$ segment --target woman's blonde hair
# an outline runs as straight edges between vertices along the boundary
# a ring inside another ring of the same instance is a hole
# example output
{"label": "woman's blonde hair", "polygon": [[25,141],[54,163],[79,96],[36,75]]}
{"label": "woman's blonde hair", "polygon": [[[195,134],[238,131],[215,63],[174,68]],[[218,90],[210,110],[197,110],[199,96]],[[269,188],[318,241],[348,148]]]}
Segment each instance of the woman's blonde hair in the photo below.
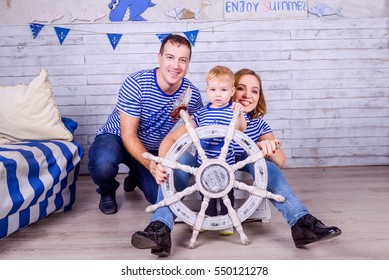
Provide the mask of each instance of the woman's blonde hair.
{"label": "woman's blonde hair", "polygon": [[237,87],[239,83],[239,82],[243,76],[250,75],[254,76],[258,81],[259,83],[259,98],[258,103],[253,111],[252,111],[248,113],[251,120],[252,119],[262,117],[266,114],[266,104],[263,92],[261,79],[259,75],[255,72],[252,70],[244,68],[240,70],[235,73],[235,79],[234,86]]}

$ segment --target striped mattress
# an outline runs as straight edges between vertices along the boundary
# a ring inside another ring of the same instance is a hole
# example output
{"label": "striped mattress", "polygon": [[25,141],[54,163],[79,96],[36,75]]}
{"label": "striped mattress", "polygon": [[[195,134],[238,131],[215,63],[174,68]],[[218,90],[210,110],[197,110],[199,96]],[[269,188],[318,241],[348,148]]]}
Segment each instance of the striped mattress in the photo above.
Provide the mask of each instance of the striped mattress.
{"label": "striped mattress", "polygon": [[82,147],[76,142],[46,140],[44,141],[29,141],[6,145],[0,145],[0,239],[4,238],[12,233],[37,221],[56,211],[65,211],[70,209],[75,202],[76,182],[78,175],[80,162],[84,152]]}

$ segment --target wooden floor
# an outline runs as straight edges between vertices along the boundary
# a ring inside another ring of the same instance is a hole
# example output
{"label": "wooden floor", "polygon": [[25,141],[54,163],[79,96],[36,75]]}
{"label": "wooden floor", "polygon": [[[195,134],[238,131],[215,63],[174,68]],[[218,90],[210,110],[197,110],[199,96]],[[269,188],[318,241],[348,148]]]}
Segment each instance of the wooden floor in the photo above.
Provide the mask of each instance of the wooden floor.
{"label": "wooden floor", "polygon": [[[187,243],[191,235],[191,228],[185,224],[176,224],[172,235],[173,244],[171,260],[203,259],[280,260],[294,259],[299,260],[311,259],[316,260],[356,260],[360,259],[383,260],[389,259],[389,166],[370,166],[362,167],[286,169],[285,173],[295,192],[311,212],[328,225],[336,225],[342,229],[342,235],[334,239],[313,244],[303,249],[297,249],[293,244],[289,227],[273,206],[271,223],[248,222],[243,224],[244,229],[251,242],[248,246],[241,245],[238,234],[227,237],[220,237],[216,231],[204,232],[198,236],[196,249],[188,249]],[[73,210],[66,212],[56,213],[0,241],[0,259],[7,260],[51,259],[56,260],[72,260],[76,259],[93,260],[145,260],[158,258],[145,250],[137,250],[130,245],[130,237],[136,230],[141,230],[148,224],[150,215],[143,212],[148,205],[138,189],[132,193],[124,193],[121,187],[117,195],[120,211],[114,215],[104,215],[97,208],[99,197],[89,176],[80,176],[77,187],[77,198]],[[125,177],[120,175],[121,181]]]}

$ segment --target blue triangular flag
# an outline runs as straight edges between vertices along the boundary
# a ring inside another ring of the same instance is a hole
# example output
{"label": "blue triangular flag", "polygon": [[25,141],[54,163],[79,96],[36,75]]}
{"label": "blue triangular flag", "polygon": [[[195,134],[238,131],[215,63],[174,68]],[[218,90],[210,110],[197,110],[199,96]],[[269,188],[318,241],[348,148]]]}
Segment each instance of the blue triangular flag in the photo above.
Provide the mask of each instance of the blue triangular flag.
{"label": "blue triangular flag", "polygon": [[193,47],[195,44],[196,40],[199,30],[195,30],[191,31],[183,32],[192,45]]}
{"label": "blue triangular flag", "polygon": [[32,32],[33,38],[34,39],[36,39],[38,35],[41,30],[45,25],[41,24],[30,23],[32,24],[29,25]]}
{"label": "blue triangular flag", "polygon": [[115,49],[119,42],[122,36],[122,34],[107,33],[107,35],[113,48],[114,49]]}
{"label": "blue triangular flag", "polygon": [[170,33],[166,33],[164,34],[156,34],[156,35],[161,42],[162,43],[165,38],[170,35],[172,34]]}
{"label": "blue triangular flag", "polygon": [[71,29],[66,28],[56,27],[54,27],[55,30],[61,46],[64,41],[70,30]]}

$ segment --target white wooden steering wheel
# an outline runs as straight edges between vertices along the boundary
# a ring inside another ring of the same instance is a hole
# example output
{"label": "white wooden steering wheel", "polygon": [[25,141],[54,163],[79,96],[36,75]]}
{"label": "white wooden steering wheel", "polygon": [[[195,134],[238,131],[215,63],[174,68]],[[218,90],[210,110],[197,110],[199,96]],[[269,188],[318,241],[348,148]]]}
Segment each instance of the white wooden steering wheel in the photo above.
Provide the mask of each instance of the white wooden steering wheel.
{"label": "white wooden steering wheel", "polygon": [[[240,236],[241,242],[245,245],[249,244],[249,240],[243,230],[241,223],[247,219],[257,209],[263,198],[269,198],[281,202],[285,201],[285,197],[267,192],[267,171],[266,164],[263,154],[252,140],[242,132],[236,129],[236,122],[238,114],[234,112],[234,116],[229,126],[215,125],[194,128],[191,124],[189,114],[184,110],[180,110],[180,115],[185,123],[188,132],[179,138],[170,149],[165,158],[157,157],[149,153],[144,153],[143,157],[161,164],[166,168],[167,180],[161,185],[164,197],[162,201],[146,208],[146,212],[152,212],[163,206],[168,206],[177,217],[193,227],[193,232],[188,246],[193,249],[200,230],[220,230],[234,225]],[[215,159],[208,159],[200,144],[200,139],[224,137],[225,139],[219,158]],[[195,183],[178,193],[174,186],[174,169],[179,169],[195,176]],[[249,157],[230,166],[225,160],[228,148],[232,140],[247,152]],[[193,144],[202,160],[202,164],[198,168],[178,163],[180,156],[189,149]],[[255,175],[253,186],[235,180],[235,172],[250,163],[254,163]],[[211,198],[221,198],[228,210],[228,215],[205,216],[205,211]],[[239,209],[233,209],[228,194],[232,188],[240,189],[249,192],[249,196]],[[204,196],[198,213],[191,210],[182,202],[182,198],[197,191]]]}

